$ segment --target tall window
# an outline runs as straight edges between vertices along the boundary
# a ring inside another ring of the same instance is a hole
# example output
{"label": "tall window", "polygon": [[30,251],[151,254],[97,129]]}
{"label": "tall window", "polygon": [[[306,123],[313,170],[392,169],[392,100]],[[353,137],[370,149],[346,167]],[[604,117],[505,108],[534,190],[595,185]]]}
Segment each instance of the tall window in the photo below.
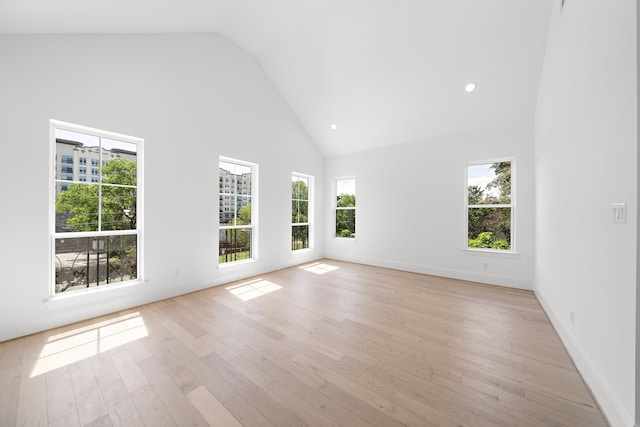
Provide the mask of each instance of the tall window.
{"label": "tall window", "polygon": [[466,190],[467,220],[467,248],[502,251],[514,251],[514,239],[512,226],[514,211],[512,181],[513,161],[507,160],[488,163],[467,165],[467,186]]}
{"label": "tall window", "polygon": [[355,178],[344,178],[342,179],[336,179],[336,212],[335,219],[336,231],[335,236],[342,238],[355,238],[356,198],[356,185]]}
{"label": "tall window", "polygon": [[[141,172],[139,166],[141,158],[142,139],[55,121],[51,121],[51,127],[53,160],[51,225],[52,249],[53,290],[55,294],[140,279],[141,197]],[[80,176],[80,168],[69,171],[69,165],[85,164],[88,157],[97,163],[96,173],[91,182],[87,182],[86,176]]]}
{"label": "tall window", "polygon": [[255,201],[255,181],[257,173],[257,165],[236,160],[221,157],[219,164],[219,221],[220,225],[219,240],[219,264],[255,258],[253,240],[255,236],[255,206],[251,208]]}
{"label": "tall window", "polygon": [[292,217],[291,248],[293,251],[310,248],[310,233],[312,209],[311,205],[312,191],[312,177],[293,173],[291,186],[292,194]]}

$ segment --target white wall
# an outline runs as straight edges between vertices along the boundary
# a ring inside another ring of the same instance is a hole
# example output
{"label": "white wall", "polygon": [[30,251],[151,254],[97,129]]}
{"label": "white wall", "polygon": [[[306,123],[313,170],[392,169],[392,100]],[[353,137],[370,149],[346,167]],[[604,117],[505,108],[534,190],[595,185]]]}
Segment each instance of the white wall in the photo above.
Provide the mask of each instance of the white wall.
{"label": "white wall", "polygon": [[[532,289],[533,267],[533,120],[524,120],[501,127],[441,137],[426,141],[396,145],[327,159],[325,163],[325,192],[330,198],[335,177],[356,176],[357,207],[356,212],[356,239],[334,239],[334,215],[330,205],[325,206],[325,250],[328,257],[442,276],[528,289]],[[464,200],[465,194],[465,171],[467,162],[489,160],[514,156],[516,165],[516,214],[517,254],[488,254],[464,250],[466,236]]]}
{"label": "white wall", "polygon": [[[2,238],[0,249],[0,341],[13,337],[178,294],[321,257],[323,240],[316,237],[316,250],[292,256],[290,252],[290,178],[292,170],[316,176],[316,195],[323,196],[323,158],[255,59],[224,37],[213,34],[183,35],[110,35],[0,36],[0,106],[3,171],[0,182]],[[49,175],[49,119],[54,119],[145,138],[145,193],[144,266],[146,283],[58,301],[49,301]],[[259,262],[217,269],[217,215],[218,157],[223,155],[260,164]],[[322,213],[319,209],[315,217],[322,221]]]}
{"label": "white wall", "polygon": [[[635,413],[635,367],[637,208],[637,117],[636,13],[634,0],[616,1],[584,0],[567,2],[561,14],[559,2],[554,7],[537,109],[535,146],[536,238],[535,290],[582,374],[594,393],[613,426],[632,426]],[[625,224],[612,223],[612,203],[627,202],[627,220]]]}

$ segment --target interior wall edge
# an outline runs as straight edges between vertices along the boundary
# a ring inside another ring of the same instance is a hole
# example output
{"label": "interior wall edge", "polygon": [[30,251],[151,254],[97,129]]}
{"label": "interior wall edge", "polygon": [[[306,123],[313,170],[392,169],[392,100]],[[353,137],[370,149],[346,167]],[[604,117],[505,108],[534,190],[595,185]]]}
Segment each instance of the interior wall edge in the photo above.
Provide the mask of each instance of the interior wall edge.
{"label": "interior wall edge", "polygon": [[611,426],[634,426],[633,416],[627,412],[595,364],[581,345],[561,316],[556,311],[541,289],[535,287],[534,292],[543,309],[549,318],[560,339],[565,347],[578,371],[581,375]]}
{"label": "interior wall edge", "polygon": [[479,283],[506,287],[525,290],[533,290],[533,281],[525,280],[510,277],[484,274],[456,269],[447,268],[421,264],[407,263],[367,257],[347,256],[336,254],[327,254],[327,258],[350,262],[411,272]]}

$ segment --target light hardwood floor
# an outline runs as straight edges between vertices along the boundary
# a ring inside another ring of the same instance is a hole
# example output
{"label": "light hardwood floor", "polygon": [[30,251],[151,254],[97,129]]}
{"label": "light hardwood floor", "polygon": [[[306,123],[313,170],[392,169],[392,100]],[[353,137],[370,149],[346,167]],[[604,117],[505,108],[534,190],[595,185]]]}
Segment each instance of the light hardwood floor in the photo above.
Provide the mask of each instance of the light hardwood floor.
{"label": "light hardwood floor", "polygon": [[176,425],[249,426],[465,426],[607,426],[602,415],[532,292],[510,289],[322,259],[314,263],[275,272],[110,315],[0,344],[0,426],[171,426]]}

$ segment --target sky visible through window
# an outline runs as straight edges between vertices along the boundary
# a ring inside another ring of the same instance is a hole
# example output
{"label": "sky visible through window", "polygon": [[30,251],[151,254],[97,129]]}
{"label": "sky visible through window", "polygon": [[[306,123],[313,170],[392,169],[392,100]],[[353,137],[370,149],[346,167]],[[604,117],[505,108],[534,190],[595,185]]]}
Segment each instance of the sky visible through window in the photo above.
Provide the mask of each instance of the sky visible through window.
{"label": "sky visible through window", "polygon": [[[96,136],[78,132],[61,129],[55,129],[55,135],[56,139],[64,139],[83,143],[85,147],[98,147],[100,144],[100,138]],[[106,138],[102,138],[102,148],[107,150],[116,149],[126,150],[132,152],[136,152],[137,148],[136,144],[129,143],[121,141]]]}
{"label": "sky visible through window", "polygon": [[480,186],[484,192],[484,194],[490,194],[496,197],[500,197],[500,192],[499,188],[487,189],[487,184],[496,178],[495,171],[491,169],[492,163],[487,164],[473,165],[468,166],[468,186]]}
{"label": "sky visible through window", "polygon": [[355,179],[338,179],[337,182],[337,194],[338,196],[342,194],[349,194],[354,195],[356,194],[355,185]]}

